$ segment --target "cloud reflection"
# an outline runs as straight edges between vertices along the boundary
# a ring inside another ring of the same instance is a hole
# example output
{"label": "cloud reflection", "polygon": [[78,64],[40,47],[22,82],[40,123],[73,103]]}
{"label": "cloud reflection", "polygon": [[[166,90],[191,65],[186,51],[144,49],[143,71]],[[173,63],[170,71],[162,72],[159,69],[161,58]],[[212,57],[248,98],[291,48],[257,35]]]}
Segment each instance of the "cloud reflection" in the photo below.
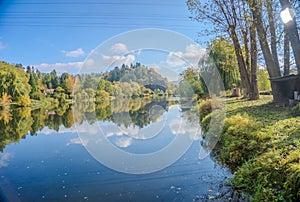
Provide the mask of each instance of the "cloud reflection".
{"label": "cloud reflection", "polygon": [[5,167],[7,167],[9,163],[8,162],[9,160],[12,156],[12,154],[7,152],[6,153],[4,152],[5,153],[0,153],[0,168]]}
{"label": "cloud reflection", "polygon": [[115,142],[115,143],[118,147],[125,148],[129,147],[132,143],[132,138],[128,137],[120,137],[116,139]]}

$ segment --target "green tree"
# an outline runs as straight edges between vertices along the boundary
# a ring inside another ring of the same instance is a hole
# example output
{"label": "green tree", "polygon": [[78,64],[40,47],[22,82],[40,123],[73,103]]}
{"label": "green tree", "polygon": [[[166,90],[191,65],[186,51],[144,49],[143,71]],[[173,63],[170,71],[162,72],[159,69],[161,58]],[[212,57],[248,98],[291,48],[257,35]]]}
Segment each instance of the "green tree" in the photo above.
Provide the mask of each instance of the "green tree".
{"label": "green tree", "polygon": [[75,77],[67,73],[63,73],[60,77],[60,84],[63,89],[64,89],[65,93],[70,94],[68,95],[72,94],[75,81]]}
{"label": "green tree", "polygon": [[179,89],[178,87],[177,92],[178,93],[182,96],[187,97],[191,96],[191,93],[196,94],[201,96],[205,94],[206,94],[204,85],[205,85],[201,78],[199,70],[192,67],[189,67],[181,74],[182,78],[182,80],[179,85]]}
{"label": "green tree", "polygon": [[230,37],[234,46],[234,49],[237,60],[242,85],[244,89],[244,96],[254,100],[259,98],[259,94],[258,94],[256,73],[257,69],[257,54],[256,31],[253,20],[251,17],[251,8],[247,5],[247,1],[240,0],[234,1],[206,0],[207,1],[191,0],[187,1],[188,8],[194,16],[193,19],[202,22],[208,22],[212,24],[211,29],[207,30],[203,30],[203,33],[215,34],[216,32]]}
{"label": "green tree", "polygon": [[38,92],[37,79],[37,77],[36,79],[33,72],[30,72],[29,75],[29,80],[28,82],[31,87],[30,96],[33,99],[39,99],[40,97],[39,98],[40,93]]}
{"label": "green tree", "polygon": [[209,46],[209,54],[210,56],[213,60],[215,65],[218,69],[220,73],[226,90],[231,89],[235,87],[240,87],[240,83],[241,83],[238,69],[238,65],[235,53],[233,44],[230,41],[223,37],[222,37],[218,39],[214,39],[210,45]]}
{"label": "green tree", "polygon": [[50,76],[52,88],[56,89],[60,84],[59,79],[59,77],[57,75],[56,70],[52,70],[52,73],[51,71]]}
{"label": "green tree", "polygon": [[269,91],[271,90],[271,86],[269,78],[268,72],[262,69],[259,69],[258,72],[258,87],[259,91]]}
{"label": "green tree", "polygon": [[13,102],[19,100],[21,96],[29,96],[30,90],[31,92],[31,87],[28,83],[28,78],[25,71],[14,66],[8,64],[4,62],[0,62],[0,95],[4,94],[2,93],[7,93],[11,98]]}

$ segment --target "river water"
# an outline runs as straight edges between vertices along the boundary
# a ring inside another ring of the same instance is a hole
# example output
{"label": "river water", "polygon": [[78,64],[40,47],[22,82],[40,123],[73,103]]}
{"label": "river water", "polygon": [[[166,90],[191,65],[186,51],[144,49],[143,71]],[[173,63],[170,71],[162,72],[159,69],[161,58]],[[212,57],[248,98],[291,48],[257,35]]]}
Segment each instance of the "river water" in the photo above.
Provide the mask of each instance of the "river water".
{"label": "river water", "polygon": [[[134,109],[125,110],[97,108],[93,110],[80,110],[75,113],[70,108],[62,111],[28,110],[27,115],[24,111],[12,114],[10,119],[0,119],[1,130],[0,175],[0,201],[159,201],[224,201],[228,197],[230,188],[225,185],[226,179],[230,176],[230,172],[216,163],[210,155],[199,157],[199,153],[202,148],[201,128],[193,120],[178,104],[164,101],[146,102],[141,101],[137,108],[137,103],[133,103]],[[125,157],[117,153],[126,154]],[[140,158],[146,160],[141,162]]]}

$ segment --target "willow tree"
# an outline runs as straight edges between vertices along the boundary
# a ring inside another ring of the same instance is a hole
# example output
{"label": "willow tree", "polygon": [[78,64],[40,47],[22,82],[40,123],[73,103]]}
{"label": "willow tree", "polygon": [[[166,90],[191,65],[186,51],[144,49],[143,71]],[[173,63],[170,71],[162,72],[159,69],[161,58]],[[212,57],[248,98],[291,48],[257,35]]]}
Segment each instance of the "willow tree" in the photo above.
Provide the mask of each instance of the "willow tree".
{"label": "willow tree", "polygon": [[218,33],[221,35],[229,36],[233,43],[239,69],[241,81],[244,91],[244,96],[254,100],[259,98],[259,95],[257,85],[257,55],[256,32],[256,28],[254,25],[251,15],[250,9],[247,3],[242,0],[208,0],[204,2],[197,0],[188,0],[187,3],[188,8],[193,15],[192,19],[196,20],[200,22],[205,22],[212,26],[212,30],[204,30],[210,33]]}
{"label": "willow tree", "polygon": [[239,76],[238,66],[233,44],[227,39],[223,37],[220,38],[216,39],[215,39],[210,43],[208,48],[209,50],[209,56],[211,57],[221,76],[223,81],[225,90],[227,90],[231,89],[235,87],[240,87],[240,74]]}

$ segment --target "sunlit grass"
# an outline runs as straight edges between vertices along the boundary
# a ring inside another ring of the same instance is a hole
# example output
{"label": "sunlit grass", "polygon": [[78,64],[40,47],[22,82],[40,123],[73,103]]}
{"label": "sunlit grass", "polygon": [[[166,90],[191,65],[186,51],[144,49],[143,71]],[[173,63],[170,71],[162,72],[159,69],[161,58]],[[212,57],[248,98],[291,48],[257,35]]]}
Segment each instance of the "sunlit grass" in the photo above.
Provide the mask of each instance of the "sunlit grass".
{"label": "sunlit grass", "polygon": [[300,197],[300,119],[298,115],[295,111],[297,107],[293,109],[289,107],[278,107],[272,103],[272,96],[261,96],[261,100],[252,101],[233,98],[227,99],[226,106],[226,117],[223,133],[215,150],[217,160],[221,163],[229,167],[235,174],[232,182],[237,190],[250,193],[253,201],[299,201]]}

